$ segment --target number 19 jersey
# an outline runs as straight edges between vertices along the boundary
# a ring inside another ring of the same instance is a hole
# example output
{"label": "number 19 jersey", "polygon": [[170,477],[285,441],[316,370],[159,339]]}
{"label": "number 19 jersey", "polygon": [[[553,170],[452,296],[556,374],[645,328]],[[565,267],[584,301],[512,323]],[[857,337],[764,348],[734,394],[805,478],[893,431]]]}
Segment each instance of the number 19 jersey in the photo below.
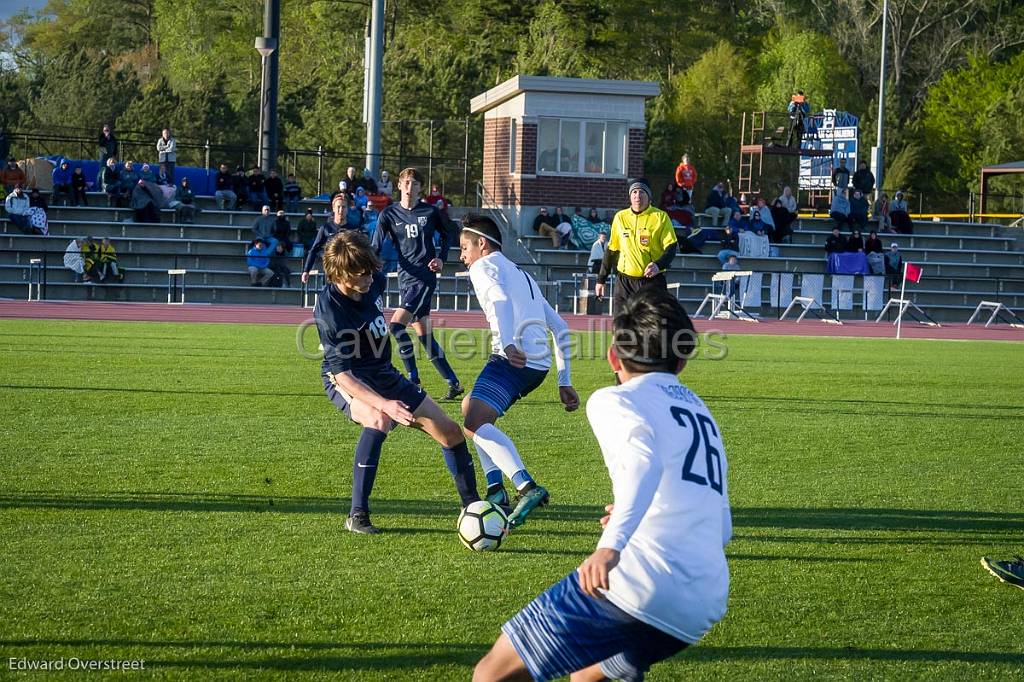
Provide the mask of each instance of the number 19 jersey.
{"label": "number 19 jersey", "polygon": [[632,378],[624,384],[597,390],[588,401],[587,414],[612,480],[615,508],[597,546],[620,551],[620,563],[610,572],[607,598],[630,615],[690,644],[696,642],[725,614],[730,575],[723,550],[732,533],[727,481],[727,465],[721,432],[703,401],[669,373],[655,372]]}
{"label": "number 19 jersey", "polygon": [[[398,252],[398,261],[400,285],[412,279],[432,285],[436,282],[436,274],[427,267],[430,261],[437,257],[444,261],[448,254],[448,236],[439,212],[435,207],[421,201],[410,209],[406,209],[399,203],[392,204],[381,212],[373,238],[373,245],[379,254],[384,240],[390,238]],[[435,248],[434,239],[436,234],[439,238],[439,246]]]}

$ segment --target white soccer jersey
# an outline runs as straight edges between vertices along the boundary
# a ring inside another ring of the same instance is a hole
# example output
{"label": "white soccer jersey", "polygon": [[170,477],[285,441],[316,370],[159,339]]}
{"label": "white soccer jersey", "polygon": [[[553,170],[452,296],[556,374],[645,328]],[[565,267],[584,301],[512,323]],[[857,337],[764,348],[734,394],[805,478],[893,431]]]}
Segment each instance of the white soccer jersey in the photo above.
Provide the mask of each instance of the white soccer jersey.
{"label": "white soccer jersey", "polygon": [[729,578],[724,548],[733,533],[728,498],[726,457],[720,431],[703,401],[681,383],[675,375],[660,372],[641,375],[621,385],[597,390],[587,402],[587,414],[612,479],[615,508],[597,546],[621,552],[619,564],[610,572],[607,596],[611,602],[636,618],[691,644],[697,642],[726,612]]}
{"label": "white soccer jersey", "polygon": [[492,334],[492,353],[505,357],[504,347],[514,344],[527,356],[527,367],[548,371],[551,365],[551,349],[547,339],[549,328],[555,340],[555,360],[558,372],[558,386],[571,386],[570,374],[568,326],[547,302],[532,276],[520,268],[498,251],[478,259],[469,269],[470,277],[479,302],[488,320]]}

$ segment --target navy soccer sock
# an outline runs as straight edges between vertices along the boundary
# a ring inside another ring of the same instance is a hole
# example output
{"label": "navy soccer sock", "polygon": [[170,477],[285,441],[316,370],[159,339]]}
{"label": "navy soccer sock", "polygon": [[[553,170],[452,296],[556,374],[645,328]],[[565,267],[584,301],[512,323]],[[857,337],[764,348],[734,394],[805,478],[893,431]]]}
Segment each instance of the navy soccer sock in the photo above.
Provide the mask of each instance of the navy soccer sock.
{"label": "navy soccer sock", "polygon": [[458,379],[447,360],[441,348],[432,333],[429,335],[419,335],[418,338],[420,342],[426,350],[427,354],[435,368],[450,384],[458,383]]}
{"label": "navy soccer sock", "polygon": [[399,357],[402,361],[409,378],[414,381],[418,380],[418,370],[416,365],[414,349],[412,341],[407,331],[406,326],[396,322],[392,322],[390,326],[390,331],[395,338],[397,343]]}
{"label": "navy soccer sock", "polygon": [[465,439],[453,448],[442,448],[445,462],[454,480],[463,507],[480,499],[476,486],[475,471],[472,458],[470,454]]}
{"label": "navy soccer sock", "polygon": [[356,447],[353,469],[353,482],[351,508],[351,514],[359,510],[369,512],[369,499],[374,483],[383,444],[388,434],[378,430],[364,427]]}

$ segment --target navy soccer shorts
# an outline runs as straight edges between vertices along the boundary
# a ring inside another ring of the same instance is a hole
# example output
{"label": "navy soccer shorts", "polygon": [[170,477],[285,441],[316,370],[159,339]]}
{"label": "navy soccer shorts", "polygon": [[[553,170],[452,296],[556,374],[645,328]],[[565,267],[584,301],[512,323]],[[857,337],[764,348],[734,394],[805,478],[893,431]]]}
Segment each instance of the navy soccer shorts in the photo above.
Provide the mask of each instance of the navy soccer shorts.
{"label": "navy soccer shorts", "polygon": [[[398,400],[405,404],[411,412],[415,412],[427,397],[422,388],[414,384],[392,367],[370,375],[356,374],[356,376],[381,396],[389,400]],[[330,381],[326,374],[322,376],[326,395],[336,407],[352,419],[351,408],[352,398]]]}
{"label": "navy soccer shorts", "polygon": [[605,677],[628,682],[640,682],[653,664],[671,657],[687,647],[687,643],[633,617],[606,600],[589,597],[581,589],[577,573],[574,571],[534,600],[502,626],[502,631],[509,639],[535,680],[542,682],[564,676],[599,662]]}
{"label": "navy soccer shorts", "polygon": [[500,417],[520,398],[524,397],[541,385],[548,371],[526,367],[517,369],[512,366],[506,358],[495,354],[491,356],[478,377],[471,392],[471,397],[482,401],[494,409]]}
{"label": "navy soccer shorts", "polygon": [[427,283],[419,280],[412,279],[405,281],[400,281],[400,307],[410,313],[415,321],[430,315],[436,283]]}

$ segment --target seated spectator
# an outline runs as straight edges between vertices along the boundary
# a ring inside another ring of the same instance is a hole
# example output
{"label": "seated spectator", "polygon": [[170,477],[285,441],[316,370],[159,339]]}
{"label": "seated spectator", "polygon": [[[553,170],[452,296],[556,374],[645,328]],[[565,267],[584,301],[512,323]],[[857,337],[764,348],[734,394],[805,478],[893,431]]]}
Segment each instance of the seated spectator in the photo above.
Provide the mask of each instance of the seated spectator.
{"label": "seated spectator", "polygon": [[292,227],[285,214],[285,210],[277,210],[276,217],[272,230],[272,237],[284,246],[286,253],[290,253],[292,244],[291,234],[292,232]]}
{"label": "seated spectator", "polygon": [[868,201],[860,190],[854,190],[850,203],[850,217],[852,224],[856,225],[860,229],[866,228],[868,220]]}
{"label": "seated spectator", "polygon": [[274,229],[276,222],[276,216],[272,214],[269,205],[263,205],[261,209],[261,214],[254,220],[251,230],[252,239],[260,241],[268,247],[268,252],[276,246],[278,240],[273,235]]}
{"label": "seated spectator", "polygon": [[14,184],[13,191],[5,198],[5,208],[10,222],[17,227],[23,234],[38,234],[32,226],[30,219],[30,208],[31,208],[29,196],[24,191],[21,182]]}
{"label": "seated spectator", "polygon": [[304,216],[299,222],[296,230],[297,234],[297,240],[302,246],[303,253],[309,253],[319,228],[316,223],[312,208],[307,208]]}
{"label": "seated spectator", "polygon": [[115,158],[111,157],[107,159],[106,165],[101,172],[101,189],[107,194],[108,207],[117,207],[121,193],[121,183],[120,170],[117,162]]}
{"label": "seated spectator", "polygon": [[38,188],[33,188],[29,194],[30,205],[29,214],[29,222],[34,234],[42,235],[44,236],[48,234],[48,205],[46,199],[40,192]]}
{"label": "seated spectator", "polygon": [[572,222],[561,222],[556,226],[561,246],[558,248],[567,249],[575,248],[572,241]]}
{"label": "seated spectator", "polygon": [[846,252],[846,239],[841,235],[839,226],[835,226],[832,230],[832,234],[826,239],[825,248],[827,258],[834,253]]}
{"label": "seated spectator", "polygon": [[389,171],[383,170],[380,175],[380,179],[377,183],[377,192],[386,195],[389,199],[393,197],[393,192],[394,190],[392,181],[390,180]]}
{"label": "seated spectator", "polygon": [[365,211],[369,204],[369,200],[366,191],[363,187],[357,187],[353,200],[355,207],[361,211]]}
{"label": "seated spectator", "polygon": [[348,198],[345,216],[345,224],[347,229],[354,229],[363,230],[364,226],[364,216],[363,211],[356,206],[355,198]]}
{"label": "seated spectator", "polygon": [[759,222],[756,226],[752,225],[752,229],[743,232],[739,234],[739,253],[741,257],[770,257],[770,243],[765,232],[763,224]]}
{"label": "seated spectator", "polygon": [[248,201],[254,210],[260,210],[265,205],[269,208],[270,201],[266,189],[266,179],[261,170],[258,166],[253,168],[247,180],[248,186]]}
{"label": "seated spectator", "polygon": [[282,240],[275,247],[270,257],[269,269],[275,274],[269,283],[269,286],[278,286],[291,287],[290,279],[291,271],[287,264],[287,260],[289,256],[289,251]]}
{"label": "seated spectator", "polygon": [[732,233],[738,238],[739,233],[749,228],[750,223],[747,217],[742,215],[741,211],[738,210],[733,212],[732,216],[727,225],[732,229]]}
{"label": "seated spectator", "polygon": [[571,223],[571,217],[563,211],[563,208],[559,206],[560,207],[555,207],[554,212],[552,218],[556,226],[564,222],[567,223]]}
{"label": "seated spectator", "polygon": [[376,194],[378,191],[378,183],[375,181],[369,168],[364,168],[362,177],[360,181],[360,185],[367,194]]}
{"label": "seated spectator", "polygon": [[242,166],[237,166],[233,178],[233,190],[236,197],[235,206],[235,210],[242,210],[243,206],[249,202],[248,185],[248,179]]}
{"label": "seated spectator", "polygon": [[677,206],[684,206],[692,203],[692,194],[690,190],[682,187],[677,187],[675,195],[674,204]]}
{"label": "seated spectator", "polygon": [[682,232],[677,232],[678,238],[678,253],[685,254],[702,254],[702,248],[708,238],[709,231],[701,229],[698,225],[687,228],[683,228]]}
{"label": "seated spectator", "polygon": [[751,219],[752,230],[756,233],[758,232],[758,223],[760,223],[760,229],[767,235],[774,235],[775,229],[774,219],[770,209],[767,205],[764,198],[758,197],[755,204],[751,209],[750,219]]}
{"label": "seated spectator", "polygon": [[86,197],[87,181],[84,175],[82,167],[78,166],[74,170],[72,174],[71,184],[72,188],[72,206],[88,206],[87,195]]}
{"label": "seated spectator", "polygon": [[890,217],[890,201],[888,195],[882,191],[875,203],[873,217],[878,223],[878,230],[882,232],[893,232]]}
{"label": "seated spectator", "polygon": [[688,228],[695,224],[695,210],[691,202],[690,193],[684,189],[677,189],[676,196],[674,204],[666,211],[670,218],[676,226]]}
{"label": "seated spectator", "polygon": [[72,188],[71,184],[73,172],[68,161],[62,159],[59,165],[55,167],[52,176],[52,190],[51,199],[55,205],[68,205],[70,201],[72,192]]}
{"label": "seated spectator", "polygon": [[84,240],[81,247],[81,252],[84,264],[84,272],[83,281],[99,282],[100,279],[98,270],[100,259],[100,246],[91,236],[87,236]]}
{"label": "seated spectator", "polygon": [[9,193],[14,189],[15,185],[20,184],[24,187],[27,183],[27,177],[24,171],[18,164],[15,157],[8,158],[8,164],[0,173],[0,182],[2,182],[7,193]]}
{"label": "seated spectator", "polygon": [[296,179],[294,174],[288,174],[283,190],[284,207],[287,213],[296,213],[299,207],[299,203],[301,199],[301,188]]}
{"label": "seated spectator", "polygon": [[897,191],[890,208],[890,219],[893,230],[898,233],[903,234],[913,234],[913,223],[909,215],[907,203],[902,191]]}
{"label": "seated spectator", "polygon": [[849,215],[850,213],[850,204],[843,190],[836,190],[833,197],[830,210],[830,217],[834,222],[835,226],[840,229],[852,226]]}
{"label": "seated spectator", "polygon": [[157,179],[152,169],[151,165],[147,163],[143,163],[139,174],[139,178],[147,183],[156,184]]}
{"label": "seated spectator", "polygon": [[877,236],[876,230],[871,230],[865,242],[865,251],[871,273],[877,275],[885,275],[884,258],[884,250],[882,242]]}
{"label": "seated spectator", "polygon": [[119,201],[123,201],[124,205],[130,204],[131,194],[137,184],[140,177],[139,173],[135,171],[133,162],[127,159],[122,168],[120,174],[120,194]]}
{"label": "seated spectator", "polygon": [[133,211],[134,223],[160,223],[159,210],[161,199],[157,195],[159,190],[154,183],[147,183],[144,179],[140,178],[132,192],[130,203],[130,207]]}
{"label": "seated spectator", "polygon": [[349,190],[350,185],[347,180],[340,180],[338,187],[338,192],[345,196],[347,198],[351,198],[354,194],[354,187],[352,191]]}
{"label": "seated spectator", "polygon": [[890,246],[890,251],[885,254],[885,273],[890,276],[889,285],[890,290],[898,288],[901,282],[903,270],[903,260],[897,242],[892,242]]}
{"label": "seated spectator", "polygon": [[659,208],[666,211],[670,208],[675,205],[677,186],[674,181],[669,181],[665,190],[662,194],[659,203]]}
{"label": "seated spectator", "polygon": [[[730,298],[734,298],[740,295],[740,283],[738,278],[734,277],[725,283],[723,293]],[[738,256],[732,253],[722,265],[722,271],[740,271],[741,267],[738,261]]]}
{"label": "seated spectator", "polygon": [[175,222],[180,223],[195,224],[195,215],[199,212],[199,208],[195,202],[195,195],[188,177],[184,177],[179,187],[177,187],[173,198],[169,205],[175,212]]}
{"label": "seated spectator", "polygon": [[[274,272],[269,268],[270,258],[270,252],[265,243],[262,239],[258,238],[253,240],[247,254],[247,267],[250,277],[251,286],[262,286],[268,282],[274,276]],[[269,205],[267,209],[269,212]]]}
{"label": "seated spectator", "polygon": [[533,231],[538,234],[550,238],[552,242],[552,248],[556,249],[560,248],[561,239],[556,227],[558,223],[553,217],[548,215],[548,211],[546,207],[541,207],[538,214],[535,218],[533,224]]}
{"label": "seated spectator", "polygon": [[793,233],[792,226],[798,216],[798,206],[796,197],[794,196],[790,187],[785,186],[781,195],[775,200],[785,211],[785,215],[772,213],[775,221],[777,235],[780,235],[779,241],[790,241],[789,236]]}
{"label": "seated spectator", "polygon": [[727,210],[727,215],[730,219],[734,213],[739,212],[742,214],[742,210],[739,203],[729,190],[726,190],[724,197],[724,203]]}
{"label": "seated spectator", "polygon": [[608,233],[604,231],[598,232],[598,237],[591,247],[589,262],[591,274],[599,274],[601,265],[607,246],[607,241]]}
{"label": "seated spectator", "polygon": [[84,273],[84,261],[81,251],[82,241],[76,238],[71,240],[65,252],[63,262],[65,267],[73,272],[73,282],[79,282],[83,281]]}
{"label": "seated spectator", "polygon": [[443,213],[447,213],[448,208],[450,208],[451,204],[444,196],[441,192],[437,184],[431,184],[430,192],[425,199],[426,202],[432,205],[436,205],[439,200],[444,202],[444,207],[440,209]]}
{"label": "seated spectator", "polygon": [[[595,208],[591,209],[587,216],[582,215],[582,208],[577,208],[576,214],[571,219],[571,230],[568,241],[573,245],[566,248],[589,249],[597,239],[602,223]],[[566,241],[560,233],[564,246]]]}
{"label": "seated spectator", "polygon": [[739,242],[738,233],[735,231],[731,223],[725,226],[723,235],[720,241],[720,249],[717,255],[719,262],[724,265],[728,260],[730,256],[735,257],[739,257]]}
{"label": "seated spectator", "polygon": [[156,184],[163,187],[163,186],[174,187],[174,182],[169,173],[166,164],[159,164],[157,172]]}
{"label": "seated spectator", "polygon": [[710,191],[706,199],[704,213],[708,216],[711,226],[715,227],[721,224],[725,224],[730,214],[726,204],[726,199],[724,191],[724,186],[720,181]]}
{"label": "seated spectator", "polygon": [[265,181],[264,186],[268,199],[267,203],[271,206],[271,210],[275,212],[284,209],[284,184],[276,169],[271,169]]}
{"label": "seated spectator", "polygon": [[859,229],[853,229],[851,236],[846,240],[845,251],[851,253],[864,252],[864,242]]}
{"label": "seated spectator", "polygon": [[29,194],[30,206],[33,208],[40,208],[45,212],[49,207],[45,197],[40,192],[38,188],[32,188]]}
{"label": "seated spectator", "polygon": [[219,210],[229,210],[235,208],[235,204],[237,200],[237,196],[234,190],[234,180],[227,164],[221,163],[218,171],[214,179],[214,195],[216,204]]}
{"label": "seated spectator", "polygon": [[116,251],[113,246],[108,237],[104,237],[98,249],[98,265],[96,269],[98,281],[103,282],[115,280],[119,282],[124,280],[124,272],[118,269],[118,261]]}

